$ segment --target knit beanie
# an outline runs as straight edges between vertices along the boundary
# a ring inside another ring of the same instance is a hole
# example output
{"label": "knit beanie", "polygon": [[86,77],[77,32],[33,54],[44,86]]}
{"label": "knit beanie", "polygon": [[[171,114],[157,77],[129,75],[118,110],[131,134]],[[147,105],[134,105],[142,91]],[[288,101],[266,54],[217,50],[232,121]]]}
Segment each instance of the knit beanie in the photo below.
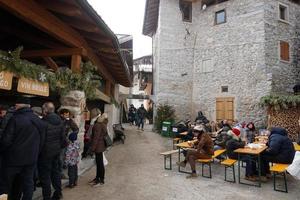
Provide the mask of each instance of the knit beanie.
{"label": "knit beanie", "polygon": [[73,132],[69,134],[69,137],[68,137],[71,142],[73,142],[77,140],[77,133],[75,132]]}
{"label": "knit beanie", "polygon": [[240,135],[240,130],[237,128],[233,128],[232,131],[238,138]]}

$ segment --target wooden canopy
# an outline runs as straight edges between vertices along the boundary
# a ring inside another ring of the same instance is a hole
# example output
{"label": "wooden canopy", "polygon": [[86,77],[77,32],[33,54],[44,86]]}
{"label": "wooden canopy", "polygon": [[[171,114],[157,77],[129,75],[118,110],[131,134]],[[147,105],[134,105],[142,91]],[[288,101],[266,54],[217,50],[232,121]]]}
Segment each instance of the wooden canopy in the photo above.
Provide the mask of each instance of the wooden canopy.
{"label": "wooden canopy", "polygon": [[86,0],[28,0],[24,1],[16,0],[0,0],[0,49],[7,50],[11,50],[19,46],[23,46],[24,50],[22,57],[38,64],[42,64],[46,65],[53,70],[57,70],[58,67],[70,66],[74,72],[80,72],[80,61],[90,61],[98,67],[100,73],[106,81],[106,94],[110,95],[112,86],[117,83],[127,87],[131,87],[131,82],[130,73],[127,65],[122,56],[117,37],[115,35],[96,12],[88,3]]}

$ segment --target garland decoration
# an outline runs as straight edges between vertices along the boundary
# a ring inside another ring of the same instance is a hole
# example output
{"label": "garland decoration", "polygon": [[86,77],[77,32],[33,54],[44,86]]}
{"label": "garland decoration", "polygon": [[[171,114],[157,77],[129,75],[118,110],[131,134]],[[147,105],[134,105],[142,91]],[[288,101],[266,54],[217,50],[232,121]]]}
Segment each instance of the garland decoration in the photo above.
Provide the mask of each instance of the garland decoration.
{"label": "garland decoration", "polygon": [[83,63],[81,65],[81,73],[74,73],[68,68],[59,68],[55,73],[48,71],[45,66],[37,65],[26,60],[20,58],[21,53],[23,49],[22,47],[18,47],[15,51],[0,51],[0,71],[8,71],[12,73],[18,77],[24,77],[29,79],[38,80],[42,82],[48,82],[51,90],[54,91],[58,91],[58,95],[63,95],[73,90],[79,90],[84,91],[88,99],[95,99],[95,90],[101,86],[102,78],[97,71],[97,68],[89,62]]}
{"label": "garland decoration", "polygon": [[261,106],[266,106],[276,109],[274,110],[288,109],[292,107],[296,107],[300,105],[300,95],[269,95],[261,98],[260,103]]}

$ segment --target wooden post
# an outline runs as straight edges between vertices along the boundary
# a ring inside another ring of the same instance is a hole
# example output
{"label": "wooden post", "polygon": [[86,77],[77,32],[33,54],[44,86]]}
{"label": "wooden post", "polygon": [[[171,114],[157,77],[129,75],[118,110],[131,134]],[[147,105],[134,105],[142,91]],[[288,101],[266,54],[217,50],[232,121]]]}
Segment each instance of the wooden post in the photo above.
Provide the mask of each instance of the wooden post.
{"label": "wooden post", "polygon": [[108,80],[106,80],[105,87],[105,94],[108,96],[112,95],[111,94],[111,82]]}
{"label": "wooden post", "polygon": [[81,66],[80,68],[81,60],[81,55],[72,55],[71,64],[71,68],[72,72],[79,73],[81,72]]}

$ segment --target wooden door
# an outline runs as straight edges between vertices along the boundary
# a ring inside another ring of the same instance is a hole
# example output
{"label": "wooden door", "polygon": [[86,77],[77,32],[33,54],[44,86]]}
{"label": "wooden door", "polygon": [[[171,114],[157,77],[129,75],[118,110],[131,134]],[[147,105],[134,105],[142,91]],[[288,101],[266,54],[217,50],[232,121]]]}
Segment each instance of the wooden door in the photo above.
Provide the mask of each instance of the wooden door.
{"label": "wooden door", "polygon": [[225,119],[226,119],[231,123],[233,122],[234,118],[234,98],[232,97],[226,97],[224,98],[217,98],[216,101],[216,118],[217,122],[219,122]]}

